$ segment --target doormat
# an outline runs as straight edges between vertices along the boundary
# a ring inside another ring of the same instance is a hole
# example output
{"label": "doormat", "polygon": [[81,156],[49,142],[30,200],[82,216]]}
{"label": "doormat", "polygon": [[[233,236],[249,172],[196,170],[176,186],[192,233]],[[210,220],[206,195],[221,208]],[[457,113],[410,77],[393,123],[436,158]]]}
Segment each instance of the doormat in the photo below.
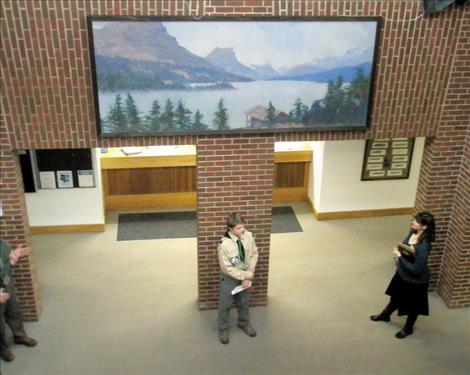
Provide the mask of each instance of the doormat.
{"label": "doormat", "polygon": [[117,241],[136,240],[161,239],[197,237],[196,216],[196,211],[185,211],[183,212],[169,212],[147,213],[119,214],[118,226]]}
{"label": "doormat", "polygon": [[[183,212],[136,213],[126,214],[119,214],[118,225],[117,241],[158,239],[185,238],[197,237],[196,211],[185,211]],[[302,228],[299,223],[292,208],[293,207],[274,207],[272,210],[272,233],[303,232]]]}
{"label": "doormat", "polygon": [[283,207],[272,207],[272,234],[282,233],[303,232],[303,230],[291,206],[287,206]]}

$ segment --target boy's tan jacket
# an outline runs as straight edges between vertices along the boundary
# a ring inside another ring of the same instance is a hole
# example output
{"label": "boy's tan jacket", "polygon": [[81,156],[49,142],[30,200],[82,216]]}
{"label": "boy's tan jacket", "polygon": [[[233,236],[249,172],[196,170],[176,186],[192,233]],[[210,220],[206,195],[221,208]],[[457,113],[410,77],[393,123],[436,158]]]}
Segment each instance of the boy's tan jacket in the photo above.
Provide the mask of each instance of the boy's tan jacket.
{"label": "boy's tan jacket", "polygon": [[228,236],[223,236],[218,246],[218,256],[221,272],[235,279],[242,280],[247,279],[252,281],[258,258],[258,250],[255,241],[251,232],[245,231],[240,238],[245,250],[245,260],[243,263],[239,257],[237,241],[237,237],[228,232]]}

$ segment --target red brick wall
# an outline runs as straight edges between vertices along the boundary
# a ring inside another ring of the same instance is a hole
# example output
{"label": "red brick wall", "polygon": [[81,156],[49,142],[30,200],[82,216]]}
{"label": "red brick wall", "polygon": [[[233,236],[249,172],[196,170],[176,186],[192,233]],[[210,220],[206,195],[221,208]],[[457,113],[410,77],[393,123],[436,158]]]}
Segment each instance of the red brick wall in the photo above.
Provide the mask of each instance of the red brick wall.
{"label": "red brick wall", "polygon": [[416,203],[417,210],[429,210],[436,215],[438,235],[430,261],[435,271],[433,275],[433,284],[437,284],[437,290],[448,305],[454,307],[470,305],[470,219],[468,214],[470,206],[470,56],[470,7],[467,6],[463,17],[456,20],[455,27],[460,30],[454,41],[456,47],[450,67],[450,72],[436,137],[428,141],[422,167]]}
{"label": "red brick wall", "polygon": [[[0,202],[3,208],[3,216],[0,220],[1,238],[5,241],[9,243],[12,248],[19,246],[31,246],[31,240],[28,223],[22,182],[20,168],[17,156],[0,142],[1,147],[0,151],[1,169]],[[29,257],[22,257],[14,268],[14,277],[16,281],[17,291],[22,303],[22,312],[25,320],[36,320],[41,307],[38,289],[37,276],[33,252]]]}
{"label": "red brick wall", "polygon": [[[419,18],[421,1],[273,1],[269,0],[157,1],[136,0],[132,1],[23,1],[5,0],[1,3],[2,77],[2,98],[3,118],[2,129],[1,176],[7,183],[7,210],[6,224],[2,225],[1,233],[14,243],[29,241],[28,226],[14,221],[27,222],[24,200],[13,150],[25,148],[61,148],[169,144],[197,144],[198,158],[205,167],[198,166],[198,218],[199,290],[201,307],[214,307],[216,285],[213,243],[223,230],[223,217],[233,209],[246,212],[263,252],[255,292],[254,304],[265,304],[267,292],[267,263],[269,255],[270,193],[273,189],[263,178],[273,173],[268,161],[272,159],[273,141],[364,139],[370,138],[427,136],[435,139],[426,147],[417,203],[418,210],[425,207],[435,210],[440,229],[432,261],[434,274],[438,276],[439,264],[443,261],[437,289],[450,306],[466,305],[470,297],[468,282],[468,227],[462,226],[468,190],[464,177],[469,170],[456,155],[463,152],[465,143],[461,134],[467,130],[469,113],[468,96],[468,29],[469,11],[462,8],[451,9],[436,16]],[[174,136],[167,137],[97,138],[96,132],[86,19],[86,15],[131,15],[194,16],[203,15],[254,16],[378,16],[383,17],[371,125],[366,132],[331,132],[221,137]],[[249,179],[261,178],[247,185],[240,201],[235,200],[233,173],[244,165],[239,159],[221,159],[217,153],[229,151],[243,140],[248,142],[247,160],[260,162],[264,168],[248,168]],[[36,287],[33,259],[27,259],[17,270],[21,301],[31,319],[37,318],[40,312]],[[231,195],[217,207],[213,206],[214,188]],[[254,211],[248,210],[244,204],[245,199],[256,204]],[[220,180],[217,172],[234,168]],[[456,245],[467,238],[467,245]],[[442,204],[442,194],[449,200]],[[213,151],[218,157],[210,159]]]}
{"label": "red brick wall", "polygon": [[[45,148],[59,148],[130,144],[151,144],[171,142],[186,143],[187,139],[179,137],[169,140],[151,137],[143,137],[128,139],[97,139],[96,132],[86,19],[86,15],[180,15],[201,14],[207,15],[342,16],[382,16],[383,20],[371,128],[366,132],[354,132],[315,134],[315,139],[355,139],[397,136],[428,136],[435,135],[448,79],[458,31],[456,25],[463,16],[463,11],[447,12],[437,17],[408,21],[420,15],[420,1],[241,1],[79,1],[6,1],[2,2],[4,20],[2,27],[3,56],[5,61],[4,78],[6,96],[4,101],[5,117],[13,148],[28,148],[38,146]],[[290,139],[286,134],[282,139]]]}

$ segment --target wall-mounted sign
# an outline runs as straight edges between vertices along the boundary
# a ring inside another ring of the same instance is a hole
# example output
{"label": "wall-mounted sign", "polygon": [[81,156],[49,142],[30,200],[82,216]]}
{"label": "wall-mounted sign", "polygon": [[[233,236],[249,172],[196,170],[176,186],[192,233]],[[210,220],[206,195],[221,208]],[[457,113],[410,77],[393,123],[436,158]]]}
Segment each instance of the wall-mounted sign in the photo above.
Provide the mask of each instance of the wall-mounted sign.
{"label": "wall-mounted sign", "polygon": [[60,188],[74,188],[72,171],[58,171],[56,172],[57,176],[57,186]]}
{"label": "wall-mounted sign", "polygon": [[94,186],[93,170],[79,170],[77,171],[78,175],[78,179],[79,187],[94,187],[95,185]]}
{"label": "wall-mounted sign", "polygon": [[55,189],[56,187],[55,179],[55,175],[54,171],[40,171],[39,173],[40,187],[42,189]]}
{"label": "wall-mounted sign", "polygon": [[401,179],[408,179],[414,144],[414,139],[400,138],[393,138],[391,139],[381,139],[367,140],[366,143],[365,153],[361,180],[378,180]]}

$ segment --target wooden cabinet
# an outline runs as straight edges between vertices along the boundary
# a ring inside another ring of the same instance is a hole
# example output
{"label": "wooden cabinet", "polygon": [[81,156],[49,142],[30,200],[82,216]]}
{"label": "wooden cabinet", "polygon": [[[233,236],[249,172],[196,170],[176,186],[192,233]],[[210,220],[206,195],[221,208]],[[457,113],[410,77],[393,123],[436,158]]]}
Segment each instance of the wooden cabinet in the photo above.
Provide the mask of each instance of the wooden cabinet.
{"label": "wooden cabinet", "polygon": [[[101,164],[105,205],[106,210],[125,210],[163,208],[196,208],[197,203],[196,182],[196,146],[186,145],[184,146],[166,146],[144,147],[138,148],[141,152],[137,154],[125,155],[120,148],[110,148],[107,153],[101,153]],[[312,158],[312,151],[307,142],[276,145],[274,160],[275,162],[273,199],[275,203],[307,200],[309,176]]]}

